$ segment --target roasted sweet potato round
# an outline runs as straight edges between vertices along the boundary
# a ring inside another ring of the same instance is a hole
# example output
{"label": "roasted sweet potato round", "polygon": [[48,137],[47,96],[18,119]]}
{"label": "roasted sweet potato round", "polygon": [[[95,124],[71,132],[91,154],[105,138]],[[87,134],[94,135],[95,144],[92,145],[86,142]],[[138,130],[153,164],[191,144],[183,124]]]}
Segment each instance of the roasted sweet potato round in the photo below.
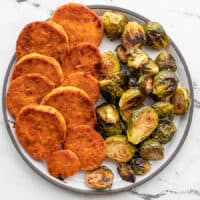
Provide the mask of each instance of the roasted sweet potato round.
{"label": "roasted sweet potato round", "polygon": [[104,159],[105,159],[105,155],[106,151],[105,143],[101,135],[92,128],[84,125],[80,125],[82,126],[73,127],[68,129],[67,134],[66,140],[64,146],[65,149],[69,149],[73,151],[78,157],[80,161],[80,169],[83,170],[91,170],[95,169],[100,166]]}
{"label": "roasted sweet potato round", "polygon": [[75,153],[70,150],[58,150],[49,154],[49,155],[46,160],[47,167],[50,174],[55,177],[57,178],[61,178],[63,179],[73,175],[79,171],[80,167],[80,163],[79,159],[76,155]]}
{"label": "roasted sweet potato round", "polygon": [[93,76],[98,79],[100,79],[104,73],[105,67],[99,51],[97,47],[91,44],[87,43],[83,43],[71,49],[70,53],[65,56],[63,61],[62,68],[65,77],[66,77],[70,74],[76,72],[84,72],[89,73]]}
{"label": "roasted sweet potato round", "polygon": [[50,20],[55,22],[61,25],[62,26],[69,37],[70,48],[72,48],[82,42],[88,42],[93,44],[97,46],[99,45],[102,39],[103,35],[103,26],[101,20],[92,10],[88,8],[83,5],[75,3],[70,3],[62,6],[57,9],[53,14]]}
{"label": "roasted sweet potato round", "polygon": [[16,117],[22,107],[23,107],[30,104],[39,104],[43,97],[49,93],[55,86],[53,82],[51,81],[46,77],[40,74],[36,73],[32,74],[29,74],[21,76],[12,81],[11,82],[8,88],[6,100],[7,107],[10,113],[15,117]]}
{"label": "roasted sweet potato round", "polygon": [[73,86],[79,88],[83,90],[87,93],[91,100],[94,105],[98,100],[99,95],[100,91],[99,83],[97,79],[96,79],[92,76],[89,74],[82,72],[77,72],[72,74],[71,74],[66,78],[62,84],[64,86]]}
{"label": "roasted sweet potato round", "polygon": [[66,133],[66,124],[64,119],[62,115],[54,108],[49,106],[39,105],[29,105],[22,108],[16,119],[16,134],[20,143],[23,147],[33,158],[37,160],[41,160],[45,159],[48,154],[53,151],[60,149],[65,139]]}
{"label": "roasted sweet potato round", "polygon": [[32,53],[24,56],[15,64],[14,70],[12,74],[12,78],[13,80],[22,75],[33,73],[39,73],[45,76],[55,83],[56,86],[60,85],[63,80],[64,79],[62,70],[60,65],[54,58],[36,53]]}
{"label": "roasted sweet potato round", "polygon": [[93,127],[95,126],[96,122],[96,117],[95,112],[93,108],[93,105],[89,97],[84,91],[80,89],[75,87],[68,86],[66,87],[59,87],[53,90],[46,96],[45,96],[41,102],[41,104],[48,105],[54,107],[61,112],[61,113],[64,117],[68,126],[72,127],[80,125],[87,125]]}
{"label": "roasted sweet potato round", "polygon": [[36,21],[38,22],[34,22],[30,23],[23,28],[17,40],[16,47],[16,51],[17,59],[19,59],[25,55],[31,53],[35,52],[43,54],[54,58],[60,62],[62,62],[63,57],[69,49],[68,39],[67,35],[61,26],[51,21]]}

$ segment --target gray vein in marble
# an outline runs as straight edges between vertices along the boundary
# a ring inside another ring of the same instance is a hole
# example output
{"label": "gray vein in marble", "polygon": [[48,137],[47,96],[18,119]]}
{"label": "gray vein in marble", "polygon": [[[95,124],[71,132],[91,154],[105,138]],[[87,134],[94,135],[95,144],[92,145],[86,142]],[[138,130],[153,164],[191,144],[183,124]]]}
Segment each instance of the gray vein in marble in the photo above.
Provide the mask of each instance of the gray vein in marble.
{"label": "gray vein in marble", "polygon": [[40,4],[35,2],[31,2],[28,0],[16,0],[17,3],[27,2],[33,6],[37,8],[40,7]]}
{"label": "gray vein in marble", "polygon": [[17,3],[26,2],[28,0],[16,0]]}
{"label": "gray vein in marble", "polygon": [[184,15],[184,16],[193,17],[194,17],[200,20],[200,14],[198,13],[192,13],[187,11],[177,10],[169,10],[172,12]]}
{"label": "gray vein in marble", "polygon": [[161,192],[156,194],[140,193],[138,192],[133,190],[132,192],[131,190],[131,193],[144,200],[149,200],[158,199],[163,196],[165,196],[169,194],[180,195],[189,194],[187,195],[192,195],[200,197],[200,191],[195,189],[189,189],[191,190],[181,191],[167,190],[161,191]]}

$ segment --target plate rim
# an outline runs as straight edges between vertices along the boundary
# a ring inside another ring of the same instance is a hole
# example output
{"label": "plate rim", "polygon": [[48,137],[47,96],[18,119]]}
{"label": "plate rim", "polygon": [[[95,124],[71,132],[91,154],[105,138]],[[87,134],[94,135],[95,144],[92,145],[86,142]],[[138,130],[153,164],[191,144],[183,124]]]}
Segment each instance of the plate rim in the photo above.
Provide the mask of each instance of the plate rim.
{"label": "plate rim", "polygon": [[[188,66],[187,65],[185,60],[181,52],[177,46],[170,37],[170,43],[176,52],[180,59],[182,63],[188,80],[191,99],[191,105],[190,107],[188,121],[182,137],[175,150],[167,160],[156,170],[150,175],[144,178],[144,179],[123,188],[106,190],[100,190],[102,191],[94,190],[89,190],[91,189],[85,190],[79,189],[65,184],[62,182],[58,180],[56,180],[42,172],[41,170],[34,166],[30,160],[26,158],[26,157],[22,151],[21,151],[19,146],[16,141],[12,133],[8,120],[6,104],[6,96],[8,79],[14,62],[16,59],[15,53],[12,57],[9,63],[3,82],[2,105],[3,115],[3,119],[5,124],[11,140],[15,148],[22,158],[28,165],[32,170],[33,170],[39,175],[49,182],[53,183],[53,184],[62,188],[70,190],[74,192],[77,192],[85,194],[109,194],[121,192],[131,190],[136,187],[143,184],[151,179],[160,173],[175,157],[184,143],[187,136],[188,135],[192,120],[193,114],[194,93],[192,85],[192,81]],[[103,9],[114,10],[125,13],[131,15],[132,15],[145,22],[149,21],[150,20],[133,11],[115,6],[106,5],[102,5],[98,4],[100,5],[88,5],[86,6],[92,9]]]}

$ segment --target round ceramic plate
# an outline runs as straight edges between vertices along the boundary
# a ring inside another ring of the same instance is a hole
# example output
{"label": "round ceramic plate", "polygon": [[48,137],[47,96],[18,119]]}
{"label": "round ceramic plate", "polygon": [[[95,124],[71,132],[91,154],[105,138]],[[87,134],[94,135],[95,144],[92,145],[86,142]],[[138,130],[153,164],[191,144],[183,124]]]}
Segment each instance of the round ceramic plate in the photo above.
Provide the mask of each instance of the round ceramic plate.
{"label": "round ceramic plate", "polygon": [[[14,55],[10,62],[5,78],[4,82],[3,95],[3,108],[5,124],[7,125],[8,132],[13,143],[17,150],[28,165],[40,175],[47,180],[57,185],[58,186],[78,192],[89,193],[96,193],[100,194],[105,193],[119,192],[122,191],[129,190],[149,180],[163,170],[175,156],[184,142],[189,130],[192,118],[193,108],[192,104],[188,113],[183,116],[175,117],[175,123],[177,127],[177,132],[171,142],[165,145],[165,156],[163,160],[151,162],[151,168],[150,172],[143,176],[137,176],[135,183],[126,182],[121,179],[118,174],[116,169],[118,164],[110,161],[106,161],[102,164],[111,168],[114,173],[114,179],[113,184],[111,188],[106,190],[100,191],[93,190],[87,187],[84,180],[84,174],[85,173],[81,172],[74,176],[69,178],[62,181],[53,177],[49,175],[44,162],[40,162],[33,159],[25,152],[19,143],[15,135],[14,120],[7,111],[5,101],[6,93],[10,78],[16,59]],[[179,85],[189,88],[189,90],[192,100],[193,98],[193,93],[191,80],[187,65],[186,64],[183,57],[172,39],[170,44],[167,48],[168,52],[169,50],[175,58],[177,62],[178,67],[177,74],[180,80]],[[113,10],[123,12],[121,13],[125,14],[130,21],[137,21],[141,24],[149,20],[131,11],[115,7],[97,5],[99,6],[89,6],[101,17],[105,11]],[[110,50],[114,51],[116,45],[120,43],[120,41],[110,42],[105,36],[100,47],[101,52],[105,51]],[[153,59],[159,53],[155,51],[150,51],[148,48],[147,52]]]}

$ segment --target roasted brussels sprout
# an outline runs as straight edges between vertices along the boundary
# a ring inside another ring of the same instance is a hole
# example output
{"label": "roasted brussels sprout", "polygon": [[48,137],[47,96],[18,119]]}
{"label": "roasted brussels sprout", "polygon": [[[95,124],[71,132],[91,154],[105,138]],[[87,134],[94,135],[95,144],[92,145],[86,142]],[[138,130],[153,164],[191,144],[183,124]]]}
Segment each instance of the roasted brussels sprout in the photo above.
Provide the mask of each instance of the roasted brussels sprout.
{"label": "roasted brussels sprout", "polygon": [[129,68],[138,69],[142,68],[144,64],[148,63],[148,59],[149,60],[147,53],[142,50],[138,48],[134,48],[136,49],[132,49],[129,56],[128,55],[127,65]]}
{"label": "roasted brussels sprout", "polygon": [[105,65],[105,70],[104,74],[107,78],[108,77],[112,75],[115,74],[115,73],[120,71],[120,64],[118,59],[116,55],[111,51],[106,51],[108,52],[104,52],[102,55],[102,58]]}
{"label": "roasted brussels sprout", "polygon": [[143,28],[146,34],[147,39],[146,41],[146,45],[154,49],[160,50],[161,49],[167,47],[169,43],[169,39],[162,25],[157,22],[153,22],[149,21],[143,25]]}
{"label": "roasted brussels sprout", "polygon": [[176,133],[176,128],[175,124],[171,121],[163,121],[165,122],[161,122],[153,135],[153,138],[160,142],[162,144],[164,144],[170,141],[174,135],[175,131]]}
{"label": "roasted brussels sprout", "polygon": [[179,115],[183,114],[187,112],[189,108],[191,103],[191,99],[187,88],[182,87],[178,87],[175,92],[173,96],[172,95],[172,99],[171,101],[174,106],[174,113],[178,115]]}
{"label": "roasted brussels sprout", "polygon": [[128,88],[137,88],[138,86],[138,82],[137,84],[138,80],[137,77],[130,77],[128,83]]}
{"label": "roasted brussels sprout", "polygon": [[142,107],[143,106],[145,105],[141,104],[136,107],[132,108],[131,108],[124,110],[120,110],[120,114],[123,121],[127,123],[128,123],[130,118],[131,118],[133,112],[138,109]]}
{"label": "roasted brussels sprout", "polygon": [[177,67],[175,58],[173,57],[171,53],[166,51],[163,51],[156,57],[155,62],[159,67],[160,70],[167,69],[169,69],[173,71],[176,71]]}
{"label": "roasted brussels sprout", "polygon": [[114,106],[116,105],[110,104],[103,104],[99,106],[96,109],[96,113],[98,118],[104,121],[105,123],[110,124],[115,124],[120,121],[119,113],[116,107]]}
{"label": "roasted brussels sprout", "polygon": [[117,104],[120,98],[124,91],[121,87],[119,87],[116,83],[111,80],[102,80],[101,82],[100,80],[100,85],[101,93],[106,100],[111,103],[116,104]]}
{"label": "roasted brussels sprout", "polygon": [[131,160],[130,164],[135,175],[143,175],[147,173],[147,171],[148,173],[150,169],[150,165],[149,161],[142,158],[136,158],[132,160]]}
{"label": "roasted brussels sprout", "polygon": [[103,23],[106,35],[112,40],[119,38],[121,35],[125,25],[129,22],[128,21],[125,15],[121,14],[123,13],[115,12],[108,11],[103,14]]}
{"label": "roasted brussels sprout", "polygon": [[144,141],[140,148],[140,155],[143,159],[152,160],[159,160],[163,158],[164,156],[164,148],[157,140],[153,139],[149,139],[145,141]]}
{"label": "roasted brussels sprout", "polygon": [[173,104],[172,104],[169,102],[158,102],[152,105],[152,106],[157,113],[159,117],[160,122],[161,121],[166,120],[172,120],[174,117],[174,108]]}
{"label": "roasted brussels sprout", "polygon": [[169,70],[162,70],[154,77],[153,84],[153,94],[154,94],[160,99],[166,98],[168,96],[172,96],[175,91],[177,87],[178,81],[176,74],[173,71]]}
{"label": "roasted brussels sprout", "polygon": [[152,76],[146,75],[144,75],[142,74],[139,79],[138,82],[139,89],[145,94],[150,95],[148,94],[152,93],[153,87],[153,80]]}
{"label": "roasted brussels sprout", "polygon": [[110,188],[112,186],[113,180],[114,175],[113,174],[111,170],[105,166],[102,166],[92,171],[90,171],[86,172],[85,177],[86,183],[90,188],[97,189],[103,189]]}
{"label": "roasted brussels sprout", "polygon": [[134,184],[135,180],[135,176],[131,166],[129,164],[125,163],[119,163],[117,169],[119,174],[122,179],[129,182],[133,182]]}
{"label": "roasted brussels sprout", "polygon": [[119,107],[121,111],[129,109],[136,107],[141,104],[144,100],[144,96],[139,89],[133,88],[129,88],[131,89],[126,90],[122,95],[119,102]]}
{"label": "roasted brussels sprout", "polygon": [[133,144],[138,144],[145,139],[157,128],[158,124],[158,116],[154,109],[149,106],[144,106],[139,109],[135,110],[132,114],[132,116],[130,120],[129,119],[128,127],[127,131],[128,141]]}
{"label": "roasted brussels sprout", "polygon": [[144,74],[151,75],[156,75],[159,71],[159,67],[154,63],[152,59],[149,59],[147,63],[141,68],[143,69],[141,69]]}
{"label": "roasted brussels sprout", "polygon": [[117,55],[121,63],[126,64],[128,59],[128,55],[126,51],[126,50],[123,45],[118,45],[116,48]]}
{"label": "roasted brussels sprout", "polygon": [[130,22],[129,22],[126,24],[122,33],[122,37],[121,38],[123,46],[127,49],[131,49],[135,47],[137,47],[136,48],[141,46],[145,43],[146,39],[145,33],[142,26],[136,22],[134,21]]}
{"label": "roasted brussels sprout", "polygon": [[102,134],[103,137],[108,137],[114,135],[119,135],[125,133],[126,127],[122,120],[121,120],[115,124],[108,124],[106,123],[102,120],[97,117],[97,123],[95,129]]}
{"label": "roasted brussels sprout", "polygon": [[129,77],[126,71],[121,71],[117,73],[116,73],[111,76],[110,77],[109,79],[111,80],[119,86],[124,89],[127,89],[129,78]]}
{"label": "roasted brussels sprout", "polygon": [[126,162],[130,160],[133,156],[135,152],[135,147],[133,145],[129,144],[126,136],[122,135],[114,135],[116,136],[111,136],[105,139],[106,147],[106,154],[107,158],[120,162]]}

